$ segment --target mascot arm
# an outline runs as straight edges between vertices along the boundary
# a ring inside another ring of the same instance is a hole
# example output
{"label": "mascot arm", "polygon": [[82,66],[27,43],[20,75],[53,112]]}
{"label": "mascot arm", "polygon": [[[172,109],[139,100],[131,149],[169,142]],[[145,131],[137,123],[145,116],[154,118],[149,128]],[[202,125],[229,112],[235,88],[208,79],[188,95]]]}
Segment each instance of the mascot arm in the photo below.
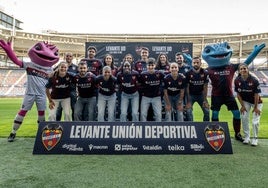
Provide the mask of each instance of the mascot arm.
{"label": "mascot arm", "polygon": [[192,58],[190,54],[183,53],[182,56],[183,54],[184,59],[189,66],[192,67]]}
{"label": "mascot arm", "polygon": [[248,65],[252,62],[262,49],[266,46],[265,43],[263,43],[259,45],[255,45],[253,50],[249,56],[247,58],[244,63]]}
{"label": "mascot arm", "polygon": [[0,40],[0,48],[1,46],[6,53],[10,60],[14,62],[17,65],[21,67],[23,66],[23,64],[21,60],[19,60],[14,52],[11,47],[11,42],[5,42],[4,40]]}

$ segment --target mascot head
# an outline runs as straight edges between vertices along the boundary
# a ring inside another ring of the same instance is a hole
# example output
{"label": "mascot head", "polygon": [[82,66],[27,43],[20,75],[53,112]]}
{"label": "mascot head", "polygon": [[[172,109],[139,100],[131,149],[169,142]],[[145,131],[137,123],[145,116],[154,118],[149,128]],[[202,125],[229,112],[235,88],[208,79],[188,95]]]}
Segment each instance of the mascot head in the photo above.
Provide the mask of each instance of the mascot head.
{"label": "mascot head", "polygon": [[205,46],[204,50],[202,52],[202,58],[207,62],[209,67],[221,67],[230,64],[230,59],[232,55],[233,50],[227,42],[223,42],[223,43],[212,44]]}
{"label": "mascot head", "polygon": [[28,54],[31,61],[39,65],[47,67],[50,67],[58,62],[59,60],[58,48],[55,45],[49,44],[46,42],[38,42],[38,43],[33,46],[33,47],[29,49]]}

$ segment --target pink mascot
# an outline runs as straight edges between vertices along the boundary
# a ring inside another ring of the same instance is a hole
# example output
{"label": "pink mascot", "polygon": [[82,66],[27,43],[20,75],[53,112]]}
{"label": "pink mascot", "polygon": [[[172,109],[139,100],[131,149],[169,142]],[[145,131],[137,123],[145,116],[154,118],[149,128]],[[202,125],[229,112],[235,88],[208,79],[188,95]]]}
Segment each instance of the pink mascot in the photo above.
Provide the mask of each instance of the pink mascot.
{"label": "pink mascot", "polygon": [[45,42],[39,42],[29,49],[28,55],[32,62],[24,62],[17,58],[14,52],[11,47],[11,43],[0,39],[0,45],[4,50],[9,58],[11,60],[20,67],[25,69],[27,73],[27,84],[25,94],[21,108],[14,119],[13,128],[8,139],[9,142],[13,142],[16,136],[16,132],[22,124],[24,118],[27,113],[32,107],[35,101],[37,107],[38,113],[38,122],[45,121],[46,97],[45,89],[45,85],[47,82],[49,76],[53,71],[52,66],[58,62],[59,60],[58,50],[56,46],[49,44]]}

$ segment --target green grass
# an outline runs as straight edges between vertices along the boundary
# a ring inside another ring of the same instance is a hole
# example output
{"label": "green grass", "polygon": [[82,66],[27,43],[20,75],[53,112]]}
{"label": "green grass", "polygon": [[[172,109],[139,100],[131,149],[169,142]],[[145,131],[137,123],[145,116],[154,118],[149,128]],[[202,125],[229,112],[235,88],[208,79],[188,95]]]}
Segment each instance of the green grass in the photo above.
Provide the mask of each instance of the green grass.
{"label": "green grass", "polygon": [[[142,187],[149,188],[162,187],[175,188],[179,187],[186,188],[194,187],[198,188],[223,187],[235,187],[261,188],[267,187],[268,182],[267,173],[268,165],[267,161],[268,151],[268,140],[260,138],[258,147],[253,147],[249,145],[244,145],[240,142],[232,139],[233,154],[205,155],[32,155],[34,143],[34,139],[37,129],[36,119],[37,115],[35,107],[28,113],[22,126],[18,133],[18,139],[12,143],[7,142],[6,138],[10,131],[13,119],[20,107],[22,99],[18,99],[0,98],[0,105],[0,148],[0,187],[36,188],[62,187],[67,188],[77,187],[81,188],[116,187],[131,188]],[[267,109],[268,99],[265,99],[264,107],[261,120],[260,137],[267,138]],[[224,107],[220,114],[220,118],[230,123],[232,118],[231,113]],[[201,122],[202,116],[199,108],[196,104],[195,109],[195,119]],[[230,131],[232,132],[232,126],[229,126]]]}
{"label": "green grass", "polygon": [[[12,124],[15,116],[20,108],[22,102],[22,98],[0,98],[0,133],[0,137],[7,137],[9,134],[12,128]],[[35,137],[37,130],[37,115],[36,106],[33,106],[32,110],[28,112],[24,120],[22,125],[19,130],[17,136],[20,137]],[[264,98],[264,103],[262,113],[261,121],[260,125],[259,138],[268,138],[268,114],[267,116],[268,108],[268,98]],[[228,122],[231,138],[234,134],[232,124],[232,115],[230,111],[227,111],[226,106],[222,106],[222,108],[220,112],[220,121]],[[195,121],[202,121],[202,112],[198,104],[194,104],[194,117]],[[46,114],[48,114],[47,111]]]}
{"label": "green grass", "polygon": [[151,188],[160,187],[168,188],[187,187],[205,188],[216,187],[225,187],[240,188],[244,187],[251,188],[261,188],[267,187],[268,182],[267,173],[268,165],[267,161],[268,151],[268,144],[267,140],[259,140],[259,146],[255,147],[244,145],[240,141],[232,140],[232,145],[234,154],[230,155],[32,155],[32,151],[34,143],[34,138],[19,138],[16,142],[8,143],[5,138],[0,138],[0,144],[1,148],[0,157],[1,161],[0,166],[0,186],[5,188],[14,187],[37,188],[42,187],[61,187],[70,188],[75,187],[82,188],[95,187],[93,188],[104,187],[110,188],[113,187],[132,188],[139,187]]}

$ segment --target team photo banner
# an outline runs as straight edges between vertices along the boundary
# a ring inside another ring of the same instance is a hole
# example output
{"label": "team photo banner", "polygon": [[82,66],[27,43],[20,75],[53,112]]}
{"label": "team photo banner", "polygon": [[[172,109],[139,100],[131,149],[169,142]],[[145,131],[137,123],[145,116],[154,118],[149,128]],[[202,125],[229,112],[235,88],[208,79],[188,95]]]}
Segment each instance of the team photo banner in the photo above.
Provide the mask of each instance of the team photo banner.
{"label": "team photo banner", "polygon": [[136,61],[140,59],[140,52],[142,47],[147,47],[149,50],[149,57],[152,57],[156,59],[160,53],[165,53],[168,57],[169,62],[174,62],[175,60],[175,54],[178,52],[183,52],[192,55],[193,48],[193,44],[191,43],[179,43],[157,42],[86,42],[85,45],[85,57],[87,57],[87,48],[90,46],[95,46],[97,49],[96,57],[99,59],[103,59],[103,58],[106,54],[110,54],[114,56],[115,65],[118,66],[120,65],[125,55],[129,53],[133,55],[134,59],[134,61]]}
{"label": "team photo banner", "polygon": [[39,125],[33,150],[33,154],[118,154],[233,154],[227,122],[41,122]]}

